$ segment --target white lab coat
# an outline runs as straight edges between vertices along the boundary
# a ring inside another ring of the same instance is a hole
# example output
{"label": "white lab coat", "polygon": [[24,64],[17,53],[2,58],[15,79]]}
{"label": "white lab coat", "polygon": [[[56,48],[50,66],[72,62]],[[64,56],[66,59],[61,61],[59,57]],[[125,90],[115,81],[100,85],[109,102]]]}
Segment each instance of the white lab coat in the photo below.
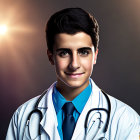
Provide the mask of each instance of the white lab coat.
{"label": "white lab coat", "polygon": [[[57,118],[52,99],[52,95],[54,84],[48,89],[48,90],[41,100],[38,106],[38,109],[42,111],[43,117],[43,118],[39,123],[37,117],[35,117],[36,113],[32,115],[30,122],[31,126],[30,127],[32,132],[29,134],[28,128],[26,125],[27,118],[30,112],[32,111],[35,104],[39,96],[32,99],[28,101],[18,108],[16,112],[14,114],[11,120],[8,130],[6,138],[6,140],[22,140],[22,139],[26,140],[30,139],[28,135],[34,135],[36,132],[40,123],[41,135],[34,138],[34,140],[39,140],[41,137],[41,140],[60,140],[60,137],[57,128],[58,123],[57,122]],[[93,139],[97,140],[102,137],[104,137],[108,140],[139,140],[140,124],[140,118],[139,116],[132,108],[118,100],[108,95],[111,103],[111,112],[109,124],[107,132],[104,135],[103,131],[102,131],[105,125],[107,116],[105,112],[102,111],[102,126],[99,130],[97,136]],[[108,105],[105,97],[101,91],[95,84],[91,79],[92,83],[92,93],[85,106],[77,122],[72,138],[72,140],[85,140],[85,131],[84,124],[87,112],[91,109],[100,107],[108,109]],[[88,140],[92,139],[92,136],[95,132],[94,133],[96,124],[94,124],[88,132],[86,139]],[[89,125],[92,126],[93,122],[94,121],[89,119],[90,121]],[[98,118],[98,113],[95,114],[93,118]],[[96,112],[92,112],[90,116],[92,116]],[[23,139],[23,135],[24,133],[24,137]]]}

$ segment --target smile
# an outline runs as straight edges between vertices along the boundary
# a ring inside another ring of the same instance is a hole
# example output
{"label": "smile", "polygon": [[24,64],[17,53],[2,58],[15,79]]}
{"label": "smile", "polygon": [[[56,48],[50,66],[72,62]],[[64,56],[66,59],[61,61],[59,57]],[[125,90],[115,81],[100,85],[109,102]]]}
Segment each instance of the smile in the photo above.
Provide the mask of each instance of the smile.
{"label": "smile", "polygon": [[72,78],[77,78],[81,77],[84,73],[69,73],[65,72],[65,74]]}

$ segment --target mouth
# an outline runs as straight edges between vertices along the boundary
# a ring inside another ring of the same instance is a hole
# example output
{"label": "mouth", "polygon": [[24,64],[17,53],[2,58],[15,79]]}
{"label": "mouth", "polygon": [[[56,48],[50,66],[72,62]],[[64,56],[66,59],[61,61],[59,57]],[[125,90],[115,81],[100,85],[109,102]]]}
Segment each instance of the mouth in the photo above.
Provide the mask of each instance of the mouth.
{"label": "mouth", "polygon": [[81,77],[84,73],[85,72],[81,73],[73,73],[65,72],[66,75],[72,78],[77,78]]}

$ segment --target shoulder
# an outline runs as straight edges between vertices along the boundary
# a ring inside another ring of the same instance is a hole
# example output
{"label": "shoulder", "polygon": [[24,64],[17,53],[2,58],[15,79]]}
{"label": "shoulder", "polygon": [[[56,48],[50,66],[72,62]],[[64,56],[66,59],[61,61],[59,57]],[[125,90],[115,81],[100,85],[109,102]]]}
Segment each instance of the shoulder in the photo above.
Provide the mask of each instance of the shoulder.
{"label": "shoulder", "polygon": [[17,112],[19,113],[20,112],[27,109],[30,110],[31,109],[32,110],[40,96],[41,95],[37,96],[33,98],[30,99],[18,107],[16,111]]}
{"label": "shoulder", "polygon": [[[18,108],[13,115],[10,122],[7,134],[7,138],[8,138],[12,135],[14,139],[21,139],[18,137],[22,137],[23,134],[25,130],[25,127],[28,121],[29,116],[33,113],[31,112],[34,111],[36,109],[40,110],[43,114],[44,114],[47,108],[47,105],[50,99],[51,99],[52,93],[52,87],[50,87],[50,89],[45,90],[42,94],[31,99],[26,102],[20,106]],[[53,102],[49,103],[52,104],[52,103]]]}
{"label": "shoulder", "polygon": [[112,138],[117,139],[127,139],[129,140],[134,139],[138,139],[139,135],[140,125],[140,118],[137,112],[132,108],[128,105],[117,99],[109,95],[108,94],[111,104],[111,111],[109,125],[109,137],[111,136]]}
{"label": "shoulder", "polygon": [[45,101],[46,103],[46,97],[48,93],[47,91],[49,90],[45,90],[43,93],[37,96],[30,99],[24,103],[20,106],[19,105],[18,109],[15,111],[19,113],[22,112],[24,112],[24,114],[26,110],[28,112],[29,110],[29,112],[35,109],[36,104],[39,109],[38,105],[39,106],[40,105],[41,107],[43,103],[44,104]]}
{"label": "shoulder", "polygon": [[36,103],[40,96],[41,95],[37,96],[27,101],[18,107],[13,116],[13,118],[15,118],[17,124],[21,123],[18,121],[20,121],[25,117],[27,117],[29,113],[33,110]]}
{"label": "shoulder", "polygon": [[138,117],[139,119],[139,116],[137,112],[131,107],[125,103],[109,95],[109,100],[110,98],[112,112],[116,113],[120,113],[120,115],[125,114],[125,115],[129,115],[129,117],[133,117],[131,118]]}
{"label": "shoulder", "polygon": [[138,113],[132,108],[128,105],[117,99],[111,96],[109,96],[109,97],[111,104],[111,123],[114,124],[112,125],[117,124],[118,129],[120,127],[121,129],[125,128],[123,129],[132,129],[140,127],[140,117]]}
{"label": "shoulder", "polygon": [[19,139],[20,135],[21,137],[25,129],[25,124],[27,123],[27,119],[30,113],[34,108],[34,106],[39,97],[38,95],[37,97],[35,97],[29,100],[23,104],[19,107],[18,108],[15,112],[12,117],[8,128],[7,135],[6,139],[8,140],[9,139]]}

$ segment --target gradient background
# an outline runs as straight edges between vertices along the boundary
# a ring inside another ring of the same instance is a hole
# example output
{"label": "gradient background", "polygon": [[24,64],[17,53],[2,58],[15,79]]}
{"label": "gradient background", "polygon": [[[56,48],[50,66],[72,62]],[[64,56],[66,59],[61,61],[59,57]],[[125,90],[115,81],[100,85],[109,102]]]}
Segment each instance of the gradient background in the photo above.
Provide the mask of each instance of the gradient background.
{"label": "gradient background", "polygon": [[45,31],[44,31],[46,22],[51,14],[63,8],[70,7],[81,7],[93,14],[94,14],[100,26],[100,38],[98,59],[92,77],[98,86],[111,95],[128,104],[139,113],[140,113],[139,101],[140,97],[139,93],[140,89],[139,82],[140,84],[140,55],[140,4],[140,0],[66,0],[0,0],[0,23],[6,23],[9,28],[9,33],[3,37],[0,36],[0,104],[0,140],[5,139],[5,137],[9,122],[12,115],[19,105],[20,105],[31,98],[40,94],[55,81],[55,73],[53,67],[49,64],[46,53]]}

